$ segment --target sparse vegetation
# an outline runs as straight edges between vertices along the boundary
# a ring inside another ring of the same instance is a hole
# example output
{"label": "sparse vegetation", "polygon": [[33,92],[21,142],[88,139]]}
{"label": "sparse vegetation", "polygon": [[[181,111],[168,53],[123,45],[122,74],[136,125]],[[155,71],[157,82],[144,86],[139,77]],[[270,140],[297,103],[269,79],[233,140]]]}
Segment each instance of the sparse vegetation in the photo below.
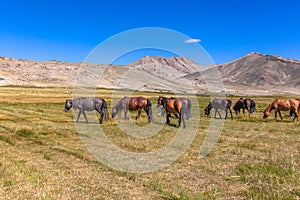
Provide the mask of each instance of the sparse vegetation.
{"label": "sparse vegetation", "polygon": [[[72,112],[63,113],[65,99],[71,98],[70,88],[0,87],[0,199],[104,199],[206,199],[300,199],[300,122],[293,123],[287,111],[282,122],[274,120],[274,112],[267,121],[262,119],[262,113],[266,105],[276,97],[252,97],[258,104],[257,110],[250,118],[246,115],[226,120],[223,130],[218,142],[211,153],[203,159],[198,156],[210,119],[204,117],[203,111],[211,98],[207,96],[198,96],[201,115],[198,132],[189,150],[169,167],[156,171],[144,174],[135,174],[116,171],[104,165],[95,159],[85,148],[75,128]],[[177,128],[170,126],[164,126],[162,131],[148,139],[139,139],[126,134],[119,129],[115,120],[111,119],[101,125],[106,134],[107,138],[122,149],[129,150],[133,152],[150,152],[159,149],[168,143],[176,134]],[[101,97],[106,98],[111,112],[110,99],[111,90],[100,89],[95,93]],[[146,93],[139,92],[135,94],[149,97],[155,106],[158,93]],[[137,123],[141,128],[147,124],[146,114],[142,111],[142,117]],[[98,118],[90,123],[85,126],[98,126]],[[156,123],[162,123],[157,120],[158,109],[153,106]],[[229,97],[234,103],[239,97]],[[197,116],[192,112],[191,120],[195,120]],[[171,123],[177,124],[177,119],[172,118]],[[119,123],[128,123],[119,117]],[[132,119],[136,113],[131,115]]]}

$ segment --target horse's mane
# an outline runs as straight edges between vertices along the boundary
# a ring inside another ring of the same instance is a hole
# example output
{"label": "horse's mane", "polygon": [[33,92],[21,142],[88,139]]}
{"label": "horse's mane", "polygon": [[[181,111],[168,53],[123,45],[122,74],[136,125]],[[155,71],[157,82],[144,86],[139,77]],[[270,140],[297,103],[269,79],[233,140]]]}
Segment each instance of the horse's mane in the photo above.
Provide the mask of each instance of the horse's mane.
{"label": "horse's mane", "polygon": [[275,102],[276,101],[278,100],[276,99],[266,107],[266,111],[269,112],[273,109],[273,106]]}
{"label": "horse's mane", "polygon": [[119,100],[117,104],[115,106],[116,109],[119,110],[122,108],[122,104],[126,97],[127,99],[127,96],[126,96],[123,97],[123,98]]}

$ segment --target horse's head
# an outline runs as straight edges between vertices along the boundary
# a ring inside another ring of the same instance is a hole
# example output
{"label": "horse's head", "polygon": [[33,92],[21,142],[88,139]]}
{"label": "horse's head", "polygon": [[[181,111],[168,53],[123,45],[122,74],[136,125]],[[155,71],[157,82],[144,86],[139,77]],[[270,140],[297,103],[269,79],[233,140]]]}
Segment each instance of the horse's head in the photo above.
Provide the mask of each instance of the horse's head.
{"label": "horse's head", "polygon": [[212,107],[211,103],[210,102],[207,107],[204,109],[205,113],[205,117],[208,117],[210,113],[210,111]]}
{"label": "horse's head", "polygon": [[112,118],[114,118],[118,112],[117,108],[116,107],[115,105],[112,109]]}
{"label": "horse's head", "polygon": [[157,102],[157,106],[158,108],[163,105],[163,103],[164,97],[160,96],[159,95]]}
{"label": "horse's head", "polygon": [[238,115],[240,110],[239,111],[238,103],[236,103],[233,108],[236,113],[236,115]]}
{"label": "horse's head", "polygon": [[70,111],[70,109],[72,106],[72,100],[66,100],[65,107],[64,111],[67,112],[69,109]]}
{"label": "horse's head", "polygon": [[270,113],[269,111],[265,110],[264,113],[263,117],[264,119],[269,117]]}

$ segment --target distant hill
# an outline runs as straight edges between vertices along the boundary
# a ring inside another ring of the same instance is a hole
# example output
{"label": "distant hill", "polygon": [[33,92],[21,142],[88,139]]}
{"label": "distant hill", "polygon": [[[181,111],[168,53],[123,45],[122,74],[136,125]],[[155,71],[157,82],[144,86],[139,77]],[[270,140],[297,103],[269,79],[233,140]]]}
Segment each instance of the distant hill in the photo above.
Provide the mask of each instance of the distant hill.
{"label": "distant hill", "polygon": [[[226,86],[232,89],[239,90],[264,90],[267,92],[273,91],[276,92],[281,92],[300,93],[300,61],[296,60],[283,58],[279,56],[269,55],[265,55],[260,53],[254,52],[230,62],[223,64],[216,65],[220,72],[221,72],[223,81]],[[203,83],[203,81],[201,78],[201,74],[209,73],[211,69],[210,68],[200,73],[198,72],[190,74],[184,77],[195,82],[197,81]]]}
{"label": "distant hill", "polygon": [[[25,85],[36,86],[73,87],[75,83],[77,74],[83,66],[88,66],[94,70],[104,72],[96,86],[110,88],[123,88],[150,91],[169,91],[176,86],[179,92],[206,93],[206,84],[201,75],[208,74],[217,67],[221,73],[227,93],[238,94],[252,94],[283,93],[287,92],[292,93],[300,93],[300,61],[279,57],[281,56],[266,55],[258,53],[251,53],[247,55],[230,62],[210,67],[200,67],[200,65],[184,57],[173,57],[165,58],[158,56],[146,56],[136,61],[125,66],[107,65],[98,65],[87,63],[73,63],[54,61],[56,60],[41,62],[0,57],[0,85]],[[84,72],[80,75],[88,80],[96,78],[95,73]],[[199,67],[203,69],[201,72],[198,71]]]}

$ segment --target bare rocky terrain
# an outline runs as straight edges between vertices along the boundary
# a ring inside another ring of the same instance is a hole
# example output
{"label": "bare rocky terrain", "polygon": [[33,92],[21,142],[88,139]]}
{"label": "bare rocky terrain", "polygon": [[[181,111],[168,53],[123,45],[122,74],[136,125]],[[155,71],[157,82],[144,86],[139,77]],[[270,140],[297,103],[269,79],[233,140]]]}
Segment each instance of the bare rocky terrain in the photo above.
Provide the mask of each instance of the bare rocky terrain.
{"label": "bare rocky terrain", "polygon": [[180,57],[173,57],[165,58],[158,56],[151,57],[147,56],[125,66],[107,65],[98,65],[84,62],[76,63],[62,62],[53,60],[42,62],[27,60],[0,57],[0,85],[8,85],[54,87],[72,87],[81,83],[77,77],[83,78],[88,84],[90,79],[93,84],[97,81],[95,86],[105,88],[122,88],[146,91],[155,91],[162,92],[172,91],[175,87],[176,92],[203,93],[207,93],[207,89],[206,82],[203,77],[215,77],[214,72],[218,69],[222,77],[216,81],[224,82],[224,92],[232,94],[259,94],[263,95],[277,93],[293,93],[298,94],[300,87],[300,61],[296,60],[283,58],[279,56],[267,55],[256,53],[252,53],[228,63],[208,67],[204,67],[186,58]]}

